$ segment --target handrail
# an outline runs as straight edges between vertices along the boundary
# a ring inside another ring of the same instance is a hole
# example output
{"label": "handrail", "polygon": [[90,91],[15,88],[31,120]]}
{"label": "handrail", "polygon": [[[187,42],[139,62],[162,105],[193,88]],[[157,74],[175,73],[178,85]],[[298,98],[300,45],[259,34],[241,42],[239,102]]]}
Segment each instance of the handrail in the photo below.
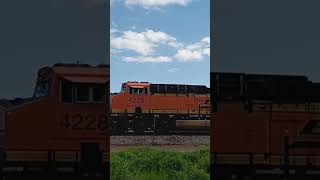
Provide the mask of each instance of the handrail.
{"label": "handrail", "polygon": [[[285,156],[286,155],[278,154],[274,154],[252,153],[218,153],[215,152],[211,153],[212,160],[211,164],[218,165],[249,165],[253,166],[258,165],[270,165],[274,166],[275,165],[282,166],[286,164],[284,160]],[[292,154],[289,156],[289,160],[288,165],[291,166],[316,166],[320,168],[320,155],[314,155]]]}
{"label": "handrail", "polygon": [[[74,161],[79,162],[81,159],[80,153],[81,154],[80,150],[58,150],[60,151],[45,150],[39,151],[41,150],[30,150],[26,151],[18,150],[11,151],[13,150],[9,151],[4,151],[4,161],[7,162],[16,162],[20,160],[21,161],[26,162],[24,161],[40,160],[42,161],[65,162],[63,159],[67,160],[71,160],[70,162]],[[101,151],[102,159],[103,160],[107,159],[109,158],[104,158],[104,155],[108,153],[107,151]]]}

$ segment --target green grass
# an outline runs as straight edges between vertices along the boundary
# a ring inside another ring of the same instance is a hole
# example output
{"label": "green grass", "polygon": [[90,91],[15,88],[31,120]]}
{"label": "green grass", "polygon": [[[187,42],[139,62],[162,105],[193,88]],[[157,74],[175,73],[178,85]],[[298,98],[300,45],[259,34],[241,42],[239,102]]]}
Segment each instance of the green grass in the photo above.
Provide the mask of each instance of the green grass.
{"label": "green grass", "polygon": [[164,150],[158,150],[150,148],[135,148],[111,154],[111,180],[195,180],[209,180],[209,149],[204,149],[191,152],[184,152]]}

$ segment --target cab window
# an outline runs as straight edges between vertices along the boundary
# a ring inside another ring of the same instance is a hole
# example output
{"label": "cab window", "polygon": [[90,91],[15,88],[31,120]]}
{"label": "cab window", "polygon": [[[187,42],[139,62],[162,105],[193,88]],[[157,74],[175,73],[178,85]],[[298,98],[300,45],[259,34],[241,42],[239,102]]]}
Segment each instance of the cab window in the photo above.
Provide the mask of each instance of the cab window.
{"label": "cab window", "polygon": [[76,102],[90,102],[90,87],[86,85],[77,85],[75,89],[76,89]]}
{"label": "cab window", "polygon": [[107,99],[106,98],[107,93],[107,89],[106,85],[90,84],[76,84],[63,82],[62,84],[61,91],[61,101],[64,103],[106,103]]}
{"label": "cab window", "polygon": [[106,101],[106,88],[103,86],[96,86],[98,87],[93,87],[92,90],[92,94],[93,102],[102,102],[102,103]]}
{"label": "cab window", "polygon": [[129,93],[132,94],[147,94],[148,93],[147,88],[131,88],[130,86],[129,91]]}
{"label": "cab window", "polygon": [[64,83],[66,82],[62,83],[61,93],[62,101],[62,102],[67,103],[72,103],[73,101],[73,88],[72,84],[68,83]]}

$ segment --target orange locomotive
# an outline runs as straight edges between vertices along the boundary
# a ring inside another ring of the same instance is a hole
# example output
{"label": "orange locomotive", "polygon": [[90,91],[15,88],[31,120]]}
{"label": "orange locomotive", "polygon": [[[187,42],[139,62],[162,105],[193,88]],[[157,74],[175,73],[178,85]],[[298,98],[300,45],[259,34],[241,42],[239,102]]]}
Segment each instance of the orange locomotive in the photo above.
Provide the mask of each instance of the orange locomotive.
{"label": "orange locomotive", "polygon": [[213,179],[230,179],[257,178],[278,179],[291,177],[295,179],[319,178],[320,166],[320,119],[320,98],[319,94],[320,88],[319,84],[308,81],[307,77],[301,76],[264,75],[225,73],[211,73],[211,79],[213,82],[212,118],[211,145],[211,170],[213,175]]}
{"label": "orange locomotive", "polygon": [[167,133],[170,131],[208,131],[210,126],[210,89],[205,86],[168,84],[151,84],[147,82],[128,82],[122,84],[121,92],[113,95],[111,104],[112,110],[112,125],[113,133],[122,133],[129,130],[142,133],[146,131]]}
{"label": "orange locomotive", "polygon": [[34,167],[46,169],[50,167],[53,172],[57,172],[59,168],[71,168],[71,172],[76,173],[96,171],[107,174],[109,159],[108,161],[109,143],[108,132],[109,124],[109,66],[105,65],[95,66],[79,64],[57,64],[52,67],[45,67],[39,70],[38,74],[37,83],[33,97],[26,99],[4,100],[0,101],[0,141],[4,155],[3,173],[8,173],[19,170],[29,171]]}

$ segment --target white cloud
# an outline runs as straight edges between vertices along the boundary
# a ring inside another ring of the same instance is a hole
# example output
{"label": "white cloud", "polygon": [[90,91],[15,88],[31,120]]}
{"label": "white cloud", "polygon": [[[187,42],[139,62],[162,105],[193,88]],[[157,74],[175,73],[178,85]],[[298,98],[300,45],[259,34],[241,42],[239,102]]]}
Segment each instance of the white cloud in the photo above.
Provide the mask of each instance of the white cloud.
{"label": "white cloud", "polygon": [[121,54],[123,51],[115,49],[110,49],[110,52],[113,56]]}
{"label": "white cloud", "polygon": [[190,61],[196,61],[194,60],[198,61],[202,59],[203,58],[202,53],[201,51],[194,51],[187,49],[179,49],[175,56],[174,57],[179,61],[185,62]]}
{"label": "white cloud", "polygon": [[168,69],[168,72],[172,73],[176,72],[180,70],[179,68],[170,68],[172,69]]}
{"label": "white cloud", "polygon": [[112,21],[111,22],[111,27],[113,27],[117,28],[119,26],[116,22]]}
{"label": "white cloud", "polygon": [[184,6],[189,5],[187,4],[191,2],[191,0],[125,0],[125,2],[126,6],[130,7],[131,6],[141,6],[146,9],[158,8],[161,7],[171,5],[177,5]]}
{"label": "white cloud", "polygon": [[113,35],[114,33],[118,33],[120,31],[114,28],[111,28],[110,30],[110,34]]}
{"label": "white cloud", "polygon": [[[180,42],[178,42],[176,38],[164,32],[158,31],[148,30],[141,32],[136,32],[132,30],[124,31],[120,31],[117,29],[110,29],[110,36],[111,54],[124,57],[122,60],[126,62],[130,62],[145,63],[149,62],[156,63],[166,63],[175,60],[182,62],[201,61],[205,57],[210,56],[210,37],[208,36],[203,38],[197,42],[191,44],[187,44]],[[164,54],[159,51],[156,51],[159,46],[163,47],[164,46],[171,47],[172,50],[176,51],[172,55],[168,54]],[[125,55],[129,51],[133,51],[138,55]]]}
{"label": "white cloud", "polygon": [[124,31],[122,35],[118,37],[111,36],[110,41],[111,48],[115,49],[130,50],[134,51],[144,56],[146,56],[152,54],[157,47],[161,44],[165,44],[174,47],[178,46],[178,45],[175,38],[165,33],[160,31],[147,30],[143,32],[125,31]]}
{"label": "white cloud", "polygon": [[210,56],[210,48],[206,48],[202,50],[204,51],[202,53],[205,55]]}
{"label": "white cloud", "polygon": [[164,63],[171,62],[172,60],[172,58],[167,56],[159,56],[155,57],[149,56],[139,56],[135,57],[125,57],[121,60],[127,62],[144,63]]}
{"label": "white cloud", "polygon": [[206,37],[201,40],[201,41],[191,44],[179,49],[175,55],[174,56],[177,60],[182,62],[195,61],[199,61],[203,59],[203,56],[210,56],[210,37]]}
{"label": "white cloud", "polygon": [[202,39],[201,42],[206,43],[209,45],[210,45],[210,37],[206,37]]}
{"label": "white cloud", "polygon": [[147,30],[146,32],[142,32],[142,34],[144,34],[146,38],[152,42],[157,43],[171,43],[169,42],[174,43],[176,40],[177,39],[165,33],[160,31],[156,32],[152,30]]}
{"label": "white cloud", "polygon": [[130,50],[134,51],[143,55],[147,55],[154,51],[155,45],[153,44],[140,39],[137,36],[137,39],[133,38],[118,37],[116,38],[112,38],[110,41],[111,48],[121,50]]}
{"label": "white cloud", "polygon": [[184,48],[192,51],[193,50],[198,50],[202,48],[202,44],[198,42],[199,43],[195,43],[187,46]]}
{"label": "white cloud", "polygon": [[201,49],[210,47],[210,37],[206,37],[204,38],[199,42],[194,43],[185,47],[186,49],[191,50],[201,50]]}
{"label": "white cloud", "polygon": [[185,45],[184,44],[179,42],[173,41],[175,42],[169,42],[168,45],[172,47],[178,49],[176,48],[181,48]]}

